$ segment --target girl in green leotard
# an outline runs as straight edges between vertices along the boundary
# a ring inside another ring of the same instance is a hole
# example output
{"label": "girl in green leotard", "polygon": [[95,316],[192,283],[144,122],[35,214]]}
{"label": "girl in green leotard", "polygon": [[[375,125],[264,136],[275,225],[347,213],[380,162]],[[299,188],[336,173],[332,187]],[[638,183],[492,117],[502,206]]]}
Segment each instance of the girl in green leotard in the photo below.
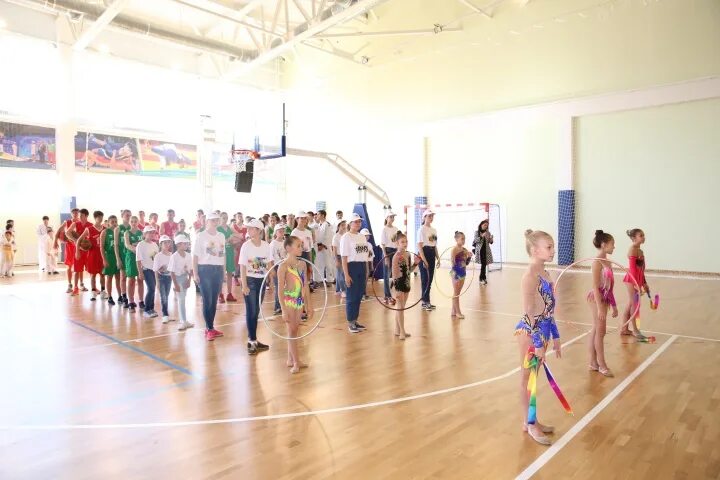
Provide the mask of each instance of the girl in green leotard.
{"label": "girl in green leotard", "polygon": [[114,276],[119,300],[122,294],[120,286],[120,271],[117,262],[115,250],[115,230],[117,226],[117,216],[111,215],[108,219],[108,227],[102,231],[100,238],[101,252],[104,267],[102,272],[105,277],[105,288],[108,295],[108,305],[116,305],[112,297],[112,281]]}
{"label": "girl in green leotard", "polygon": [[221,212],[221,223],[216,229],[223,234],[226,240],[225,253],[227,295],[225,298],[221,292],[218,300],[219,303],[232,302],[236,302],[237,300],[233,295],[233,276],[236,270],[235,251],[235,245],[230,241],[233,236],[233,229],[228,223],[229,215],[225,212]]}
{"label": "girl in green leotard", "polygon": [[[298,237],[290,236],[283,242],[288,257],[278,265],[278,282],[277,291],[282,293],[281,309],[283,314],[283,318],[287,325],[287,337],[297,337],[304,307],[310,320],[313,316],[314,312],[312,308],[308,282],[306,280],[304,262],[298,259],[303,254],[303,243]],[[297,373],[299,369],[308,367],[300,359],[297,340],[288,340],[288,351],[287,366],[291,368],[290,373]]]}
{"label": "girl in green leotard", "polygon": [[125,275],[128,280],[129,303],[125,306],[133,313],[138,305],[135,302],[135,288],[137,283],[138,298],[142,299],[144,294],[143,282],[137,282],[138,272],[136,258],[136,246],[142,239],[142,231],[138,229],[139,219],[135,216],[131,216],[130,223],[131,228],[125,232],[124,237],[125,254],[123,259]]}

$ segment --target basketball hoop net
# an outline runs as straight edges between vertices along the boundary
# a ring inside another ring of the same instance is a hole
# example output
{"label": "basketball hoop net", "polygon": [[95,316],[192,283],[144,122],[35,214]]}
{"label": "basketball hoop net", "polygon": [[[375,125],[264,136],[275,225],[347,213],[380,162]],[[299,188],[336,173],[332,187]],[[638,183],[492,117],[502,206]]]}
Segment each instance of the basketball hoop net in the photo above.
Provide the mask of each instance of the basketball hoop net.
{"label": "basketball hoop net", "polygon": [[252,150],[240,149],[231,149],[230,156],[230,162],[235,165],[235,173],[245,172],[246,168],[247,162],[257,160],[260,156],[258,152]]}

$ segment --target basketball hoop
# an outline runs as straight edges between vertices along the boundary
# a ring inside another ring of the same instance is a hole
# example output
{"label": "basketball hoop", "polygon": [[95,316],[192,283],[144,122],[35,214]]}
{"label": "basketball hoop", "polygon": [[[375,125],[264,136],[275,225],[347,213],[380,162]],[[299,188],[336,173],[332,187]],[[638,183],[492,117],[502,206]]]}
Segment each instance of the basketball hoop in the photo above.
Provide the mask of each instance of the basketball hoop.
{"label": "basketball hoop", "polygon": [[245,172],[246,168],[247,162],[256,160],[260,157],[259,153],[253,150],[239,149],[231,149],[230,156],[230,162],[235,165],[235,173]]}

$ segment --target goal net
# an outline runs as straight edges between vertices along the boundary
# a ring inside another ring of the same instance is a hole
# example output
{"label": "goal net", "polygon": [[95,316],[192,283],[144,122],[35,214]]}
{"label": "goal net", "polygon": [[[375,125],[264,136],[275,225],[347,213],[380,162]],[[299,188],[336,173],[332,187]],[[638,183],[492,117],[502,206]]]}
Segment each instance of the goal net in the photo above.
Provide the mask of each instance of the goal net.
{"label": "goal net", "polygon": [[444,266],[449,266],[450,255],[449,248],[455,245],[454,234],[456,230],[464,233],[466,238],[466,248],[472,251],[472,242],[479,225],[484,220],[489,220],[490,233],[494,236],[494,241],[491,248],[493,256],[493,263],[487,267],[489,271],[502,270],[503,254],[502,249],[503,241],[500,206],[496,204],[482,203],[462,204],[409,205],[404,207],[404,229],[407,233],[409,249],[417,251],[417,233],[422,224],[422,214],[428,208],[432,209],[435,214],[433,226],[438,232],[437,246]]}

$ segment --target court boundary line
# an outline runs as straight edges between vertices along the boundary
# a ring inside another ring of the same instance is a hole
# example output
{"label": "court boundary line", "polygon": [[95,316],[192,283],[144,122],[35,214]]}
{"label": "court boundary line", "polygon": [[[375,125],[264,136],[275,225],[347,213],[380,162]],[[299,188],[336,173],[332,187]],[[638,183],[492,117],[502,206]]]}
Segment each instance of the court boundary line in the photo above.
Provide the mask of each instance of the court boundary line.
{"label": "court boundary line", "polygon": [[665,342],[621,382],[607,395],[555,442],[542,454],[519,474],[515,478],[515,480],[528,480],[534,475],[554,457],[566,445],[596,417],[638,377],[676,340],[680,337],[674,334],[670,339]]}
{"label": "court boundary line", "polygon": [[[31,430],[87,430],[120,429],[159,428],[245,423],[269,420],[275,420],[338,413],[390,405],[452,393],[499,381],[510,377],[519,371],[521,367],[515,367],[508,372],[489,378],[465,384],[428,392],[378,401],[323,409],[279,414],[257,416],[175,422],[159,422],[116,424],[69,424],[47,425],[0,425],[0,430],[26,431]],[[590,333],[585,332],[561,344],[565,347],[579,340]],[[548,350],[547,354],[551,354],[553,350]]]}
{"label": "court boundary line", "polygon": [[[686,273],[687,274],[679,273],[676,274],[672,273],[663,273],[650,271],[645,274],[645,276],[651,278],[660,278],[675,279],[690,280],[713,281],[720,281],[720,277],[710,276],[704,276],[701,271],[700,274]],[[526,269],[528,265],[507,263],[502,263],[503,268],[522,269]],[[552,271],[562,271],[565,266],[557,265],[548,265],[547,270]],[[591,270],[578,269],[576,270],[569,270],[568,273],[591,273]],[[620,275],[616,273],[615,275]]]}
{"label": "court boundary line", "polygon": [[68,319],[68,321],[73,324],[103,337],[113,341],[116,344],[147,357],[168,367],[192,377],[197,378],[190,370],[159,357],[151,353],[124,342],[110,335],[95,329],[80,322]]}

